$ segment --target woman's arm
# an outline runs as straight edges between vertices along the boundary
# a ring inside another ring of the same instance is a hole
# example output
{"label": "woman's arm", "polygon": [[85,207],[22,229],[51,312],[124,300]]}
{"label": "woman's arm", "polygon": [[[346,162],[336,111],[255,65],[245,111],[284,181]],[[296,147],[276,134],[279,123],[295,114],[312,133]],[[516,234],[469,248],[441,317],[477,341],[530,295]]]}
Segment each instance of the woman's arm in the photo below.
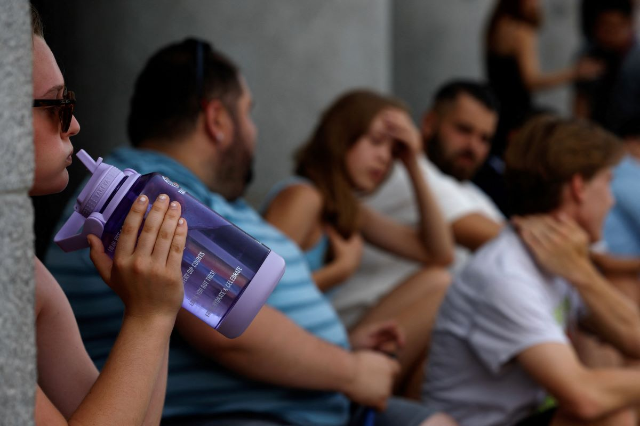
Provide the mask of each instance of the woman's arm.
{"label": "woman's arm", "polygon": [[410,117],[404,112],[393,110],[385,113],[385,123],[390,136],[397,141],[399,150],[399,158],[407,169],[412,185],[420,219],[419,225],[417,229],[400,224],[365,206],[361,206],[362,232],[365,239],[371,243],[393,253],[403,257],[427,263],[445,266],[453,261],[453,239],[450,228],[444,219],[437,201],[428,186],[427,180],[418,163],[418,156],[423,155],[421,147],[421,139],[418,131],[413,124]]}
{"label": "woman's arm", "polygon": [[113,262],[105,253],[101,241],[95,236],[90,237],[92,259],[102,277],[124,302],[125,313],[121,330],[102,371],[99,375],[83,347],[71,308],[57,282],[41,263],[36,260],[37,298],[36,315],[39,385],[36,402],[36,418],[48,425],[67,424],[126,424],[130,425],[157,424],[161,416],[167,372],[167,353],[170,335],[183,295],[180,265],[187,232],[186,221],[179,224],[180,205],[169,208],[168,196],[155,203],[148,215],[139,239],[136,238],[148,204],[146,197],[135,203],[123,226]]}
{"label": "woman's arm", "polygon": [[534,29],[528,26],[514,23],[513,36],[515,56],[518,63],[523,82],[530,92],[538,91],[551,88],[578,80],[592,80],[601,74],[603,68],[601,64],[593,59],[583,58],[574,66],[558,71],[543,73],[540,69],[538,54],[537,37]]}
{"label": "woman's arm", "polygon": [[310,185],[300,184],[290,186],[282,191],[273,199],[264,215],[265,219],[291,239],[303,250],[307,250],[317,244],[323,232],[326,232],[330,242],[333,254],[333,259],[321,268],[313,272],[314,281],[320,290],[325,291],[345,281],[359,266],[362,249],[362,242],[359,234],[354,234],[350,239],[345,239],[329,227],[323,227],[321,216],[323,203],[321,194]]}
{"label": "woman's arm", "polygon": [[324,292],[347,280],[359,267],[361,260],[363,248],[363,241],[361,235],[357,232],[347,239],[343,238],[338,232],[328,225],[325,229],[331,248],[332,260],[319,269],[313,272],[313,279],[320,290]]}

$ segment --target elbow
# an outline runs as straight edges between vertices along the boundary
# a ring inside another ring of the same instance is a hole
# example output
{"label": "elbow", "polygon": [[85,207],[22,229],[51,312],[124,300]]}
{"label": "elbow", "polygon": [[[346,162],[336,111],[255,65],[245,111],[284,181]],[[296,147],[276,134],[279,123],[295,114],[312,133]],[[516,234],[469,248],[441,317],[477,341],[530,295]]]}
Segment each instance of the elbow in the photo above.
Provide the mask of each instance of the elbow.
{"label": "elbow", "polygon": [[455,260],[455,256],[453,250],[450,250],[446,252],[437,257],[436,256],[435,262],[437,266],[446,267],[450,266],[454,261]]}
{"label": "elbow", "polygon": [[456,259],[452,250],[441,253],[435,253],[430,255],[426,255],[421,259],[421,263],[425,266],[434,267],[439,267],[446,268],[450,266],[453,262]]}
{"label": "elbow", "polygon": [[581,420],[586,421],[593,421],[606,414],[606,409],[602,401],[598,396],[596,384],[587,382],[588,383],[581,383],[568,395],[563,398],[559,398],[560,405],[563,410]]}
{"label": "elbow", "polygon": [[596,420],[606,414],[601,405],[596,401],[588,398],[584,398],[580,400],[573,401],[569,404],[562,404],[562,408],[567,410],[566,411],[571,415],[581,420],[590,422]]}

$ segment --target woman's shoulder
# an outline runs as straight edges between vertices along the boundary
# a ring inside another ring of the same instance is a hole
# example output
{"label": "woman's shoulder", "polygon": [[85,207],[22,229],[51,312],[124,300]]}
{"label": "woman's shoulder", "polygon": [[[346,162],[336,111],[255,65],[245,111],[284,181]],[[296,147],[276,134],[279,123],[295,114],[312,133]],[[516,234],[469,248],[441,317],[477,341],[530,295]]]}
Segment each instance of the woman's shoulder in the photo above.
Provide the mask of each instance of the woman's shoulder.
{"label": "woman's shoulder", "polygon": [[490,50],[497,54],[507,55],[512,54],[516,51],[518,47],[527,42],[535,37],[535,29],[530,25],[524,22],[508,17],[503,17],[498,23],[491,45],[493,46]]}
{"label": "woman's shoulder", "polygon": [[312,182],[307,179],[296,176],[294,176],[276,184],[267,197],[262,211],[266,211],[275,205],[286,206],[304,206],[306,211],[315,210],[320,210],[323,205],[323,198],[321,192]]}

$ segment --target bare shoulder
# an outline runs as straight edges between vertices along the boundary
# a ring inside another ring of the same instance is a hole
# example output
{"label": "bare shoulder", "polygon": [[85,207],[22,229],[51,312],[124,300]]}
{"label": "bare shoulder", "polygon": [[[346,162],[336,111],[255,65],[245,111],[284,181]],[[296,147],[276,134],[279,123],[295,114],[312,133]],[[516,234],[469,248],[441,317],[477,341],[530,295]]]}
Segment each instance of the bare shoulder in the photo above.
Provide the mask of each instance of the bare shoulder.
{"label": "bare shoulder", "polygon": [[311,215],[314,212],[320,212],[323,206],[323,199],[322,195],[318,189],[311,185],[302,183],[300,184],[294,184],[289,186],[277,194],[271,202],[268,210],[283,208],[288,210],[293,208],[297,211],[302,210]]}
{"label": "bare shoulder", "polygon": [[506,17],[501,19],[496,29],[496,32],[492,40],[493,50],[501,54],[512,54],[517,51],[520,47],[530,43],[535,37],[535,30],[529,25],[511,18]]}
{"label": "bare shoulder", "polygon": [[536,35],[536,30],[530,25],[522,22],[514,21],[511,24],[510,33],[513,37],[513,40],[518,43],[526,43],[531,41],[535,39]]}

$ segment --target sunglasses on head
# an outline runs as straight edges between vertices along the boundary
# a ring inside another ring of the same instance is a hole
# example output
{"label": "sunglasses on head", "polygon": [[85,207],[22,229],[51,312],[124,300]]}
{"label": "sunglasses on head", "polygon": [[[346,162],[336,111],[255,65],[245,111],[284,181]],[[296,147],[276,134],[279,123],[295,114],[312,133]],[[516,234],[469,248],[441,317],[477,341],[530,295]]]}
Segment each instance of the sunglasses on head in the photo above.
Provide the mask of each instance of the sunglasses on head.
{"label": "sunglasses on head", "polygon": [[76,102],[74,91],[69,91],[65,87],[62,99],[34,99],[33,103],[33,107],[54,108],[58,108],[58,114],[62,128],[62,132],[66,133],[70,126],[73,116],[74,107]]}

